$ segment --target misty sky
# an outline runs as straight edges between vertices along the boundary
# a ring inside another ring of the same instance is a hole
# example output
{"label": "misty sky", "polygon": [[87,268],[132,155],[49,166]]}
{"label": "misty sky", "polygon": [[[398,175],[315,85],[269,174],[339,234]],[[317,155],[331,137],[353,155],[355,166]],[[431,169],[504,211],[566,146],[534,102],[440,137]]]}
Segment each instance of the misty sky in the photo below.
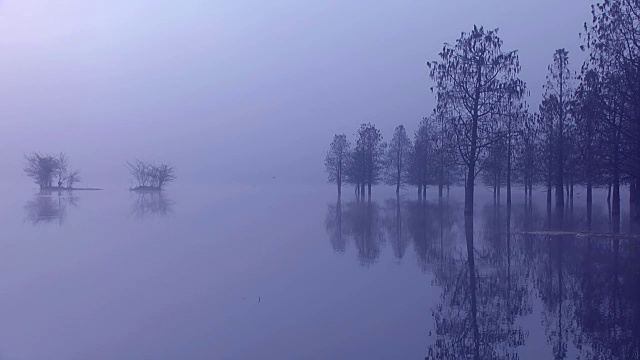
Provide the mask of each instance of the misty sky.
{"label": "misty sky", "polygon": [[112,0],[0,0],[0,160],[2,183],[32,186],[21,171],[22,154],[33,151],[53,152],[66,151],[74,166],[82,169],[85,186],[111,187],[131,184],[123,161],[139,157],[176,164],[180,184],[237,182],[258,183],[276,180],[297,183],[325,182],[323,159],[334,132],[352,136],[363,121],[379,125],[387,141],[396,125],[404,124],[412,134],[421,118],[430,113],[434,103],[426,62],[435,59],[444,42],[453,42],[476,24],[499,29],[505,50],[519,49],[523,78],[528,84],[533,105],[538,103],[554,49],[567,47],[573,69],[578,71],[584,56],[579,50],[582,24],[590,19],[590,1],[578,0],[516,0],[314,1]]}

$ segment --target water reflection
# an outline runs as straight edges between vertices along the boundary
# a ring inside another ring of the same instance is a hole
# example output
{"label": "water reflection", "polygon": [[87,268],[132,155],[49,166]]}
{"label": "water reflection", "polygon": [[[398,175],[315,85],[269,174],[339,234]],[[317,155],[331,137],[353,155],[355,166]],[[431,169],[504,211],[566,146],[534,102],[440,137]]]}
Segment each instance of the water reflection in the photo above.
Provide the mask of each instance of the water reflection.
{"label": "water reflection", "polygon": [[[361,264],[369,266],[380,256],[383,242],[388,241],[396,259],[403,259],[409,246],[413,246],[419,267],[433,275],[433,285],[441,288],[439,303],[431,309],[434,325],[429,334],[425,357],[431,359],[514,359],[519,357],[532,332],[539,332],[534,339],[544,339],[547,348],[536,349],[536,354],[543,358],[566,359],[576,358],[595,359],[640,359],[640,238],[605,235],[631,229],[630,224],[624,222],[626,215],[616,218],[611,216],[607,208],[594,205],[588,209],[577,204],[560,211],[531,203],[509,207],[493,203],[482,207],[473,217],[465,217],[459,204],[445,202],[409,201],[394,198],[385,201],[381,211],[375,202],[355,202],[330,204],[327,218],[327,230],[335,251],[344,252],[350,238],[357,248]],[[533,313],[534,303],[543,310]]]}
{"label": "water reflection", "polygon": [[65,221],[69,207],[77,208],[78,198],[70,191],[60,191],[56,192],[41,190],[34,198],[26,203],[24,207],[26,214],[26,221],[33,225],[37,225],[43,223],[52,223],[56,222],[61,226]]}
{"label": "water reflection", "polygon": [[169,215],[173,213],[173,207],[175,203],[172,199],[168,198],[163,191],[157,191],[133,191],[134,195],[134,200],[131,206],[130,215],[139,220],[152,217],[161,217]]}
{"label": "water reflection", "polygon": [[336,252],[344,252],[348,243],[352,242],[358,250],[358,258],[361,265],[368,266],[374,263],[378,258],[381,252],[381,247],[385,240],[385,235],[382,229],[383,222],[381,218],[379,205],[376,202],[368,200],[359,200],[343,203],[339,198],[335,205],[333,204],[329,205],[327,216],[325,222],[326,230],[330,237],[332,246]]}

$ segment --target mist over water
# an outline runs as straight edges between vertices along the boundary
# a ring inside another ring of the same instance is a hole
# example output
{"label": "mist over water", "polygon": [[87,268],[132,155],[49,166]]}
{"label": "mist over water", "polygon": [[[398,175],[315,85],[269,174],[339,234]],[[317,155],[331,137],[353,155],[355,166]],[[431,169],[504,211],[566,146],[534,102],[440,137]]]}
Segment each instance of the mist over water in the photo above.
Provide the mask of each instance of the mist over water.
{"label": "mist over water", "polygon": [[291,184],[324,184],[322,163],[328,142],[335,133],[353,134],[362,122],[376,123],[387,137],[400,122],[412,133],[435,104],[426,64],[449,42],[476,22],[491,28],[500,27],[507,47],[520,49],[524,77],[529,81],[533,99],[539,98],[551,53],[560,46],[568,47],[576,67],[581,56],[577,35],[584,21],[590,19],[589,8],[580,1],[565,2],[572,12],[547,11],[557,6],[556,1],[528,2],[496,1],[488,5],[457,2],[395,4],[384,1],[326,1],[314,3],[291,1],[159,1],[67,1],[51,3],[36,0],[4,1],[0,4],[0,76],[4,79],[0,85],[3,108],[0,124],[0,160],[3,184],[21,187],[28,183],[21,172],[23,155],[35,151],[53,153],[66,152],[83,173],[86,186],[105,188],[129,187],[130,182],[124,161],[140,158],[175,164],[183,184],[241,183],[259,185],[275,176]]}
{"label": "mist over water", "polygon": [[[359,201],[349,192],[340,198],[341,218],[336,218],[337,197],[332,186],[293,187],[274,183],[258,187],[173,187],[154,195],[122,191],[106,191],[43,194],[2,192],[1,225],[3,229],[0,311],[0,347],[3,358],[39,359],[244,358],[424,358],[431,351],[465,342],[473,345],[471,317],[456,315],[470,310],[464,215],[460,188],[454,187],[440,204],[436,192],[430,191],[426,201],[418,201],[412,191],[403,190],[398,201],[393,189],[377,188],[371,201]],[[630,261],[637,252],[637,239],[524,234],[547,229],[545,194],[536,192],[530,209],[515,189],[509,221],[506,204],[494,205],[490,190],[479,188],[474,225],[476,256],[479,333],[484,354],[518,353],[523,360],[554,356],[556,341],[567,347],[570,359],[604,345],[614,351],[618,340],[633,348],[638,326],[615,314],[640,312],[626,277],[636,271]],[[586,210],[578,197],[573,209],[565,214],[567,231],[586,232]],[[606,322],[589,327],[583,321],[602,321],[571,310],[609,299],[621,307],[599,309]],[[594,207],[592,233],[610,232],[607,208]],[[596,295],[582,292],[580,297],[570,290],[581,283],[600,290]],[[495,331],[523,335],[521,343],[495,337]],[[599,336],[609,326],[621,329],[620,335],[607,340]],[[591,264],[593,272],[575,272],[582,258]],[[609,275],[619,277],[620,292],[612,292]],[[570,336],[556,337],[558,320]],[[444,327],[443,320],[458,321],[454,328]],[[596,199],[606,201],[606,192],[597,192]]]}
{"label": "mist over water", "polygon": [[[134,359],[640,359],[640,227],[632,222],[628,172],[638,170],[630,154],[634,137],[625,133],[619,148],[589,149],[601,169],[622,168],[619,217],[613,210],[606,191],[614,176],[606,171],[594,175],[593,209],[588,210],[581,168],[574,167],[559,185],[572,188],[562,208],[547,202],[545,175],[536,174],[530,200],[520,182],[525,169],[513,169],[513,203],[507,206],[505,187],[497,200],[490,183],[505,185],[503,153],[498,149],[479,163],[472,214],[465,214],[465,179],[459,158],[449,164],[441,198],[431,162],[423,166],[433,173],[405,181],[399,192],[379,178],[344,178],[341,196],[327,180],[324,161],[334,134],[354,146],[343,160],[352,161],[364,128],[380,136],[368,151],[386,150],[400,124],[409,149],[421,127],[430,143],[436,94],[427,62],[477,23],[489,31],[497,28],[505,50],[517,50],[521,79],[527,83],[527,104],[534,113],[541,100],[555,49],[568,49],[571,71],[577,71],[588,55],[578,34],[591,18],[589,5],[580,0],[391,2],[387,1],[175,1],[12,0],[0,2],[0,302],[0,359]],[[39,181],[37,168],[27,176],[24,169],[37,152],[53,161],[68,155],[68,170]],[[131,163],[140,164],[153,176],[164,164],[176,178],[166,183],[133,177]],[[541,162],[542,147],[555,159],[554,131],[547,132],[550,141],[535,148],[534,162]],[[79,170],[80,182],[63,185],[73,170]],[[608,154],[625,154],[614,167]],[[448,147],[447,155],[457,156],[459,148]],[[365,195],[366,182],[374,184],[371,194]],[[489,135],[505,139],[498,129]],[[514,137],[514,148],[525,141]]]}

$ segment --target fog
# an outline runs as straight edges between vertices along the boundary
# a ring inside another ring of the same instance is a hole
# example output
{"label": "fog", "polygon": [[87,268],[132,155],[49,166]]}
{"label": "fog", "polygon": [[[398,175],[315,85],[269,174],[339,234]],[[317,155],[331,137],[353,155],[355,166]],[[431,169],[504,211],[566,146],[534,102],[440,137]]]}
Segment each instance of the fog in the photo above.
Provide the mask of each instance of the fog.
{"label": "fog", "polygon": [[[640,355],[640,245],[640,173],[639,46],[624,57],[617,52],[627,36],[638,20],[624,11],[640,12],[637,2],[618,14],[608,7],[594,18],[592,64],[607,65],[574,78],[586,57],[579,34],[585,21],[592,21],[589,3],[580,0],[354,1],[69,0],[65,1],[0,0],[0,343],[0,359],[511,359],[568,358],[637,359]],[[517,49],[520,63],[509,52]]]}
{"label": "fog", "polygon": [[14,0],[0,3],[0,91],[2,118],[0,122],[0,162],[3,184],[22,187],[33,186],[21,171],[23,154],[35,151],[68,153],[74,166],[82,170],[85,186],[124,188],[131,184],[124,162],[137,157],[174,163],[182,185],[238,183],[252,185],[275,180],[291,184],[321,184],[326,182],[322,161],[334,133],[354,134],[361,122],[375,122],[387,140],[396,124],[404,124],[411,134],[422,117],[430,113],[435,103],[425,62],[436,59],[444,42],[452,42],[476,24],[499,29],[506,50],[519,49],[522,77],[531,92],[530,102],[537,105],[554,49],[565,47],[569,52],[572,69],[578,70],[583,58],[578,35],[584,22],[590,20],[589,5],[582,1],[443,1],[268,1],[95,1],[81,0],[56,1]]}

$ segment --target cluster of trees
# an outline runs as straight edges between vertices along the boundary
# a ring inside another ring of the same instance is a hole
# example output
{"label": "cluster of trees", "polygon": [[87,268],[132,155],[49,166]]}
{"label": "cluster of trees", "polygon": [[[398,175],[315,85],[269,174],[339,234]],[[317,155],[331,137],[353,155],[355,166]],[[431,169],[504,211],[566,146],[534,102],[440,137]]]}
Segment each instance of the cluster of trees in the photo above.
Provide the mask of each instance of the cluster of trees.
{"label": "cluster of trees", "polygon": [[[70,169],[68,157],[63,152],[58,155],[53,155],[37,152],[24,156],[24,171],[42,190],[69,189],[73,189],[75,184],[81,181],[80,171]],[[162,163],[160,164],[137,159],[133,163],[127,162],[127,166],[138,185],[133,189],[140,190],[161,190],[168,183],[176,180],[175,169],[172,165]]]}
{"label": "cluster of trees", "polygon": [[396,192],[407,185],[417,186],[420,196],[426,193],[427,185],[437,185],[441,194],[445,186],[451,185],[455,178],[454,159],[452,155],[452,143],[447,137],[443,125],[432,118],[425,118],[420,124],[413,141],[409,138],[403,125],[397,126],[391,141],[387,145],[378,129],[370,123],[361,125],[354,148],[344,134],[335,135],[325,160],[325,165],[331,182],[337,183],[339,195],[344,183],[353,184],[357,195],[371,194],[371,187],[382,182],[396,187]]}
{"label": "cluster of trees", "polygon": [[161,190],[166,184],[175,180],[176,178],[174,166],[167,164],[156,164],[152,162],[136,159],[133,163],[127,162],[127,166],[138,185],[133,190]]}
{"label": "cluster of trees", "polygon": [[640,2],[624,0],[609,0],[592,7],[592,20],[583,27],[584,50],[590,55],[578,72],[571,69],[568,50],[558,48],[553,55],[541,103],[535,112],[528,108],[526,100],[527,94],[526,84],[519,78],[520,68],[517,50],[505,51],[497,31],[474,26],[472,32],[464,33],[453,44],[445,44],[437,60],[428,63],[437,101],[433,114],[421,122],[412,143],[401,125],[397,128],[388,146],[384,144],[379,131],[371,124],[362,125],[353,150],[345,135],[336,135],[325,161],[330,180],[337,183],[339,192],[344,182],[356,185],[362,195],[363,189],[381,181],[395,184],[397,191],[404,184],[416,185],[421,195],[429,185],[441,187],[456,183],[465,184],[465,213],[472,214],[474,189],[477,179],[493,187],[497,197],[502,187],[506,187],[507,203],[511,203],[511,188],[514,183],[522,184],[529,198],[534,187],[541,186],[547,190],[547,203],[562,207],[573,202],[573,185],[586,186],[588,207],[592,205],[592,188],[609,187],[613,215],[620,214],[620,188],[628,185],[632,216],[637,220],[640,214],[640,40]]}
{"label": "cluster of trees", "polygon": [[56,155],[35,152],[24,157],[24,172],[42,189],[65,188],[73,188],[74,184],[81,181],[80,172],[77,170],[72,170],[69,165],[68,157],[63,153]]}

